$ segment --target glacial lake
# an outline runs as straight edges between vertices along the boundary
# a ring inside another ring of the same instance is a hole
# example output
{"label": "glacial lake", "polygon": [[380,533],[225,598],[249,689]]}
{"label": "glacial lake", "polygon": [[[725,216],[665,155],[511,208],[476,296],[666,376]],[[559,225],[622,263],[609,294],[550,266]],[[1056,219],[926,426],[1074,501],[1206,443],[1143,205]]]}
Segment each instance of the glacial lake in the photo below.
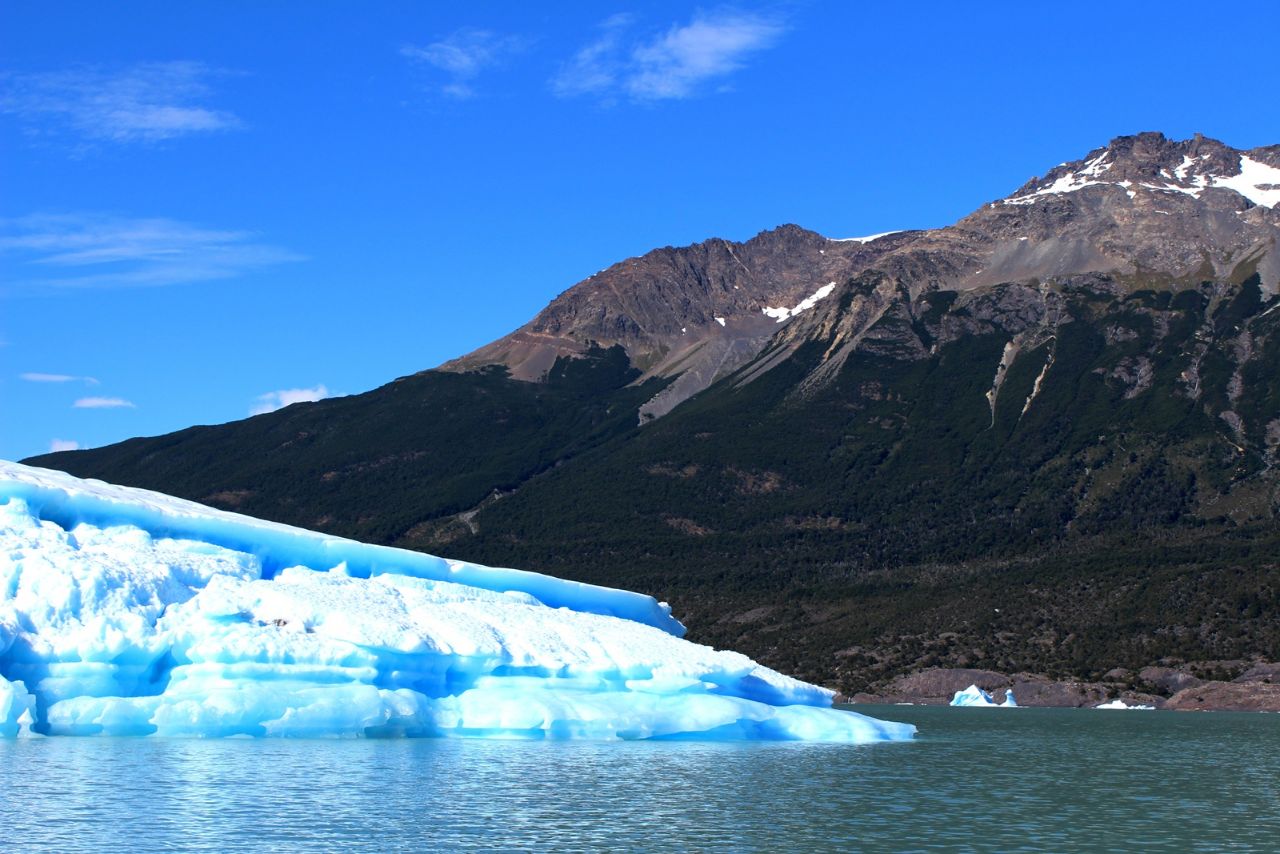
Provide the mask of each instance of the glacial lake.
{"label": "glacial lake", "polygon": [[1280,715],[1076,710],[858,707],[862,711],[920,726],[916,742],[862,746],[771,744],[321,740],[44,739],[0,741],[5,796],[0,801],[0,841],[6,851],[455,851],[459,850],[626,851],[1280,851]]}

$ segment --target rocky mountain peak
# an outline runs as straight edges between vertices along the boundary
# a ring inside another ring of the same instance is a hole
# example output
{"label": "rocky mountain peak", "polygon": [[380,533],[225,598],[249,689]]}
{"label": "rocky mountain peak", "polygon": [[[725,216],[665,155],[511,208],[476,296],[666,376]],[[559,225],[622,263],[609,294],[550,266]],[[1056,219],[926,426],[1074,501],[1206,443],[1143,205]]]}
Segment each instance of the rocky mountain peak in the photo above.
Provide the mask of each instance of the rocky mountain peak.
{"label": "rocky mountain peak", "polygon": [[[894,233],[834,240],[794,224],[783,224],[741,242],[715,238],[684,247],[665,247],[612,265],[566,290],[524,327],[441,368],[461,372],[499,363],[518,379],[536,381],[546,376],[558,358],[580,356],[595,346],[621,346],[645,377],[668,377],[672,383],[642,410],[642,418],[656,417],[757,357],[771,340],[782,345],[778,357],[816,336],[841,342],[831,353],[836,365],[881,318],[902,316],[909,325],[916,300],[935,291],[976,291],[1008,283],[1026,283],[1034,289],[1063,277],[1105,273],[1132,289],[1195,287],[1207,277],[1236,283],[1257,272],[1265,295],[1280,293],[1280,146],[1240,150],[1203,136],[1177,141],[1157,132],[1122,136],[1025,184],[1010,196],[984,205],[951,227]],[[854,278],[872,272],[880,278],[849,300],[841,296]]]}
{"label": "rocky mountain peak", "polygon": [[518,379],[539,380],[559,357],[583,354],[591,345],[624,346],[632,363],[653,375],[698,372],[706,381],[754,355],[775,330],[780,318],[788,318],[822,287],[844,280],[902,241],[893,235],[877,241],[834,241],[792,223],[761,232],[743,242],[714,238],[684,247],[665,247],[620,262],[589,277],[562,293],[524,327],[470,354],[441,366],[446,370],[466,370],[501,363]]}
{"label": "rocky mountain peak", "polygon": [[1280,146],[1241,151],[1199,134],[1189,140],[1173,141],[1157,131],[1115,138],[1105,147],[1090,152],[1084,159],[1060,165],[1041,178],[1034,178],[1005,200],[1003,204],[1029,204],[1039,198],[1079,191],[1091,187],[1117,187],[1132,199],[1142,192],[1180,193],[1201,199],[1207,192],[1229,191],[1243,198],[1246,207],[1256,205],[1271,208],[1280,207]]}

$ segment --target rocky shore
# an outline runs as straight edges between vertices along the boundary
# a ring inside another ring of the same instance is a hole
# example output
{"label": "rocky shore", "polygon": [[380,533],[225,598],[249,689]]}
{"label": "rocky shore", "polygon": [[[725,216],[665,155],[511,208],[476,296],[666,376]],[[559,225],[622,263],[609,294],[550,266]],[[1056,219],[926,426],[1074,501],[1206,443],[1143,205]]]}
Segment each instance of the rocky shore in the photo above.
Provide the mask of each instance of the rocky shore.
{"label": "rocky shore", "polygon": [[878,691],[837,697],[837,702],[860,704],[910,703],[932,705],[948,705],[956,692],[975,684],[989,693],[997,703],[1003,702],[1008,691],[1012,691],[1020,707],[1094,707],[1118,700],[1129,706],[1152,706],[1158,709],[1185,711],[1241,711],[1280,712],[1280,663],[1228,661],[1164,666],[1148,666],[1136,672],[1117,668],[1106,673],[1100,681],[1059,680],[1038,674],[1020,673],[1010,675],[988,670],[961,668],[933,668],[895,678]]}

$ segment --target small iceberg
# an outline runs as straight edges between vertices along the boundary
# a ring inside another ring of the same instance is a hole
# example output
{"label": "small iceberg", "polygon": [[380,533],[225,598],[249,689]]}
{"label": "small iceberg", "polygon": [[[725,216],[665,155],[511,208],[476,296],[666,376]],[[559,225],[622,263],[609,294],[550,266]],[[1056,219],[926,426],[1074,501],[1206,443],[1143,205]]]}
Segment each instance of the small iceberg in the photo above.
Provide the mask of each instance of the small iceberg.
{"label": "small iceberg", "polygon": [[1150,705],[1128,705],[1122,699],[1117,699],[1112,701],[1095,706],[1094,709],[1127,710],[1154,710],[1156,706]]}
{"label": "small iceberg", "polygon": [[1005,703],[996,703],[989,693],[974,684],[961,691],[957,691],[949,705],[955,707],[1016,708],[1018,706],[1012,689],[1007,689]]}

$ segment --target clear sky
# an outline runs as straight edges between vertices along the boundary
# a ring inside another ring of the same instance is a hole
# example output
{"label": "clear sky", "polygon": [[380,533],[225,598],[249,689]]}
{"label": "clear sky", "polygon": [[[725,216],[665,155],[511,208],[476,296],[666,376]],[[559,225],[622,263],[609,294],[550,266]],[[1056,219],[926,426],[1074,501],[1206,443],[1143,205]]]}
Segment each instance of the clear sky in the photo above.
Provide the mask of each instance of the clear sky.
{"label": "clear sky", "polygon": [[558,293],[602,267],[652,248],[720,236],[738,240],[787,221],[836,237],[942,225],[1120,134],[1156,129],[1180,138],[1199,131],[1239,147],[1280,143],[1280,2],[918,3],[789,2],[724,6],[681,3],[195,2],[0,2],[0,457],[9,458],[232,420],[297,399],[359,392],[462,354],[521,325]]}

